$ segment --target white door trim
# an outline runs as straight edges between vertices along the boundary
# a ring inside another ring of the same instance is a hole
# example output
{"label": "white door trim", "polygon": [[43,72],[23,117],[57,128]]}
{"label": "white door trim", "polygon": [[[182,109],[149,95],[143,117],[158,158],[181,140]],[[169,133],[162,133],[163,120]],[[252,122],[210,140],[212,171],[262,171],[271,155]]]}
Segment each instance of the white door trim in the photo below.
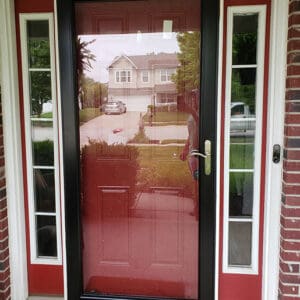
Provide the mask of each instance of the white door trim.
{"label": "white door trim", "polygon": [[1,77],[2,89],[3,128],[5,160],[8,215],[9,243],[11,291],[11,299],[18,300],[22,300],[27,299],[28,294],[27,277],[27,265],[26,248],[25,219],[22,164],[22,153],[20,127],[19,94],[16,43],[15,16],[14,1],[6,0],[0,0],[0,55],[2,71],[2,79]]}
{"label": "white door trim", "polygon": [[221,202],[220,195],[220,186],[221,156],[221,119],[222,95],[223,57],[223,41],[224,19],[224,0],[219,0],[219,30],[218,69],[218,80],[217,103],[217,123],[216,146],[216,220],[215,235],[216,239],[215,246],[215,290],[214,299],[219,299],[219,277],[220,247],[220,217],[220,206]]}
{"label": "white door trim", "polygon": [[270,46],[269,73],[269,82],[268,89],[269,93],[268,102],[267,154],[266,169],[266,181],[264,227],[264,237],[262,299],[265,300],[277,299],[278,295],[280,239],[280,215],[281,201],[282,179],[282,152],[281,154],[281,162],[275,165],[272,161],[273,144],[280,144],[283,153],[284,127],[285,97],[286,63],[287,59],[287,44],[288,16],[289,0],[272,0],[271,17]]}

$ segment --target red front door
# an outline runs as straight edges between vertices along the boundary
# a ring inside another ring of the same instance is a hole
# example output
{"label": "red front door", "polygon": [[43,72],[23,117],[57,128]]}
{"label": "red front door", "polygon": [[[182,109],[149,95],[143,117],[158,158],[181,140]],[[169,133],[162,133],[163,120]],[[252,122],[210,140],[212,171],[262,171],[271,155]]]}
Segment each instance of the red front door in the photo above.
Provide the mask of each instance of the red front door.
{"label": "red front door", "polygon": [[81,175],[82,195],[81,201],[83,272],[83,289],[85,293],[166,297],[189,299],[196,299],[198,295],[198,238],[199,234],[198,175],[198,160],[190,154],[193,149],[198,149],[199,106],[200,34],[200,1],[160,1],[153,0],[148,2],[76,3],[80,120]]}

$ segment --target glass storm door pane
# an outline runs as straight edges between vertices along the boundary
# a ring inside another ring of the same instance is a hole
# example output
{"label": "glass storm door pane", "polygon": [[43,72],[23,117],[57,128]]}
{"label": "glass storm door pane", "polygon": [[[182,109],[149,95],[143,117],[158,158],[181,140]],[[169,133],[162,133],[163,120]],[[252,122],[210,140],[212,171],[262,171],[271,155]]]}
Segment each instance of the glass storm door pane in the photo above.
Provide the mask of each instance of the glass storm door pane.
{"label": "glass storm door pane", "polygon": [[127,295],[198,299],[198,239],[199,233],[198,160],[188,154],[194,149],[198,149],[200,44],[200,0],[156,1],[158,0],[124,2],[76,2],[76,10],[78,73],[78,98],[80,122],[81,176],[82,195],[81,212],[82,227],[83,283],[83,292],[110,295]]}

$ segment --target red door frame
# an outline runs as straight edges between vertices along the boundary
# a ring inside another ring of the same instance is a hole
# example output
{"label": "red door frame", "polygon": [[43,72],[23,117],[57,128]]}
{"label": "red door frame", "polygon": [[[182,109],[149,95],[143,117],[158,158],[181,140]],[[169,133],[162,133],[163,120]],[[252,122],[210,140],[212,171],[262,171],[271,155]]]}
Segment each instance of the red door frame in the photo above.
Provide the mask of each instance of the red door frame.
{"label": "red door frame", "polygon": [[270,28],[271,6],[271,0],[224,0],[224,11],[223,34],[222,73],[221,96],[221,122],[220,147],[221,151],[220,164],[220,228],[219,230],[220,234],[219,239],[220,243],[219,250],[219,271],[218,298],[224,300],[246,300],[261,299],[262,293],[263,251],[264,210],[265,196],[265,180],[266,158],[266,143],[262,143],[261,148],[261,172],[260,176],[261,180],[260,191],[260,208],[259,229],[258,270],[258,275],[234,274],[224,273],[222,269],[223,263],[223,243],[224,191],[224,163],[225,119],[225,99],[226,77],[226,61],[227,29],[227,7],[235,6],[266,5],[266,29],[265,36],[264,71],[263,104],[262,137],[262,141],[266,141],[267,135],[267,118],[268,96],[268,88],[269,70],[268,66],[270,46]]}
{"label": "red door frame", "polygon": [[15,18],[16,26],[17,48],[18,70],[19,89],[20,109],[21,130],[22,152],[23,161],[22,165],[23,171],[23,178],[25,217],[27,259],[28,285],[28,291],[29,295],[39,294],[58,295],[63,295],[64,291],[63,284],[64,286],[63,267],[62,265],[32,264],[30,257],[30,241],[29,216],[27,178],[26,150],[25,133],[24,108],[23,88],[22,84],[23,80],[22,75],[21,50],[20,35],[20,29],[19,14],[24,13],[54,13],[54,0],[49,0],[45,1],[31,0],[21,1],[23,0],[15,0]]}

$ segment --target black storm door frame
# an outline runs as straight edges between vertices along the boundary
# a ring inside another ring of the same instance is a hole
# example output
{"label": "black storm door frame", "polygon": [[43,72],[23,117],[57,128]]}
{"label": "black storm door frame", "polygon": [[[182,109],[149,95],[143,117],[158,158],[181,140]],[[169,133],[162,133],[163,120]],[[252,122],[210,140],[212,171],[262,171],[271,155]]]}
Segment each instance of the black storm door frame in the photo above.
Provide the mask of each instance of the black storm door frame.
{"label": "black storm door frame", "polygon": [[[60,68],[60,78],[62,114],[63,161],[64,169],[66,249],[67,283],[68,300],[83,299],[139,299],[135,297],[130,298],[89,296],[83,294],[82,275],[81,239],[80,212],[80,167],[78,102],[77,101],[76,54],[74,16],[74,0],[57,0],[58,33]],[[200,76],[201,80],[200,97],[200,151],[204,153],[204,141],[209,139],[212,143],[212,173],[208,176],[204,174],[204,162],[200,162],[200,212],[199,249],[200,253],[199,260],[199,300],[214,300],[215,274],[216,202],[216,163],[217,97],[218,41],[219,19],[219,0],[201,0],[202,4],[201,17],[201,65]],[[109,2],[117,2],[123,0],[109,0]]]}

